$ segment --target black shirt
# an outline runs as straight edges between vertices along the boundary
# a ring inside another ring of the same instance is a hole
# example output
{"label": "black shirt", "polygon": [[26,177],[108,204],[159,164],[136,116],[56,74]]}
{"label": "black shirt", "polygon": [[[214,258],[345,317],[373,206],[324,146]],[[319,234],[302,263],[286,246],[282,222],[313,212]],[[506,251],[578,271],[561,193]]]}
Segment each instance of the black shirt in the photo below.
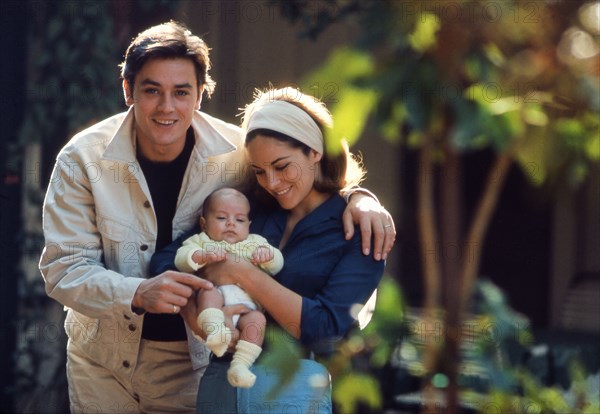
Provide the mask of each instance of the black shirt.
{"label": "black shirt", "polygon": [[[177,158],[170,162],[152,162],[138,153],[137,157],[149,187],[157,222],[157,238],[155,251],[158,251],[172,242],[172,223],[176,210],[178,197],[189,160],[194,144],[194,137],[193,130],[189,128],[186,138],[186,143],[182,152]],[[183,320],[179,315],[145,313],[142,333],[142,338],[150,340],[163,341],[178,341],[187,339]]]}

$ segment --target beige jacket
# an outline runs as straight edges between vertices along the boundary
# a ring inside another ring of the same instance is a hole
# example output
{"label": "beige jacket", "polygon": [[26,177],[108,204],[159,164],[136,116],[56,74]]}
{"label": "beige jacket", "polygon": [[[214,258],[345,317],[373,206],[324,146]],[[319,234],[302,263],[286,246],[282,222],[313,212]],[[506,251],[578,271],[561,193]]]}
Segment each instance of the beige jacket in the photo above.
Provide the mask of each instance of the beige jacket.
{"label": "beige jacket", "polygon": [[[69,338],[79,344],[87,354],[119,376],[130,377],[137,362],[143,317],[132,312],[131,305],[134,294],[139,285],[148,275],[148,265],[155,248],[157,225],[149,190],[136,157],[132,110],[107,119],[75,135],[59,153],[50,181],[43,208],[43,224],[45,247],[40,260],[40,267],[48,295],[63,304],[68,310],[65,326]],[[192,227],[198,218],[203,201],[208,194],[240,177],[243,169],[244,150],[240,128],[196,111],[192,124],[196,140],[184,178],[173,223],[173,239]],[[192,360],[196,369],[208,363],[208,352],[192,352]]]}

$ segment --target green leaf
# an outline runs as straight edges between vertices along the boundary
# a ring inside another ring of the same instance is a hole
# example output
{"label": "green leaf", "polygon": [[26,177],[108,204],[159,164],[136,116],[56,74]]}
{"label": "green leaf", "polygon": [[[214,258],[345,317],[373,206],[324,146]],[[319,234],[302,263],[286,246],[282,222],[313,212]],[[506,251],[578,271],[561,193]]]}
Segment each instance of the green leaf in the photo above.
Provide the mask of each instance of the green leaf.
{"label": "green leaf", "polygon": [[365,404],[371,408],[376,410],[381,408],[382,402],[382,398],[377,380],[369,375],[359,374],[353,373],[337,379],[334,383],[333,388],[332,399],[339,405],[341,413],[354,413],[361,402]]}
{"label": "green leaf", "polygon": [[489,43],[483,46],[483,52],[490,62],[497,66],[502,66],[506,63],[506,59],[499,47],[494,43]]}
{"label": "green leaf", "polygon": [[340,150],[342,140],[347,140],[350,146],[356,142],[360,136],[370,115],[374,108],[378,98],[377,92],[370,88],[360,88],[356,86],[357,81],[364,76],[372,75],[373,69],[373,61],[369,55],[354,49],[346,48],[341,48],[334,51],[322,66],[308,75],[302,83],[304,89],[310,89],[318,99],[325,100],[324,92],[333,90],[338,91],[330,107],[334,121],[333,128],[327,131],[327,148],[329,152],[336,153]]}
{"label": "green leaf", "polygon": [[384,138],[391,142],[398,142],[401,138],[401,131],[403,123],[407,113],[405,105],[400,102],[396,101],[392,105],[389,117],[381,122],[380,129]]}
{"label": "green leaf", "polygon": [[423,12],[416,21],[416,26],[414,31],[408,36],[411,47],[416,51],[421,53],[426,51],[436,45],[437,41],[436,35],[442,25],[439,17],[433,13]]}
{"label": "green leaf", "polygon": [[578,142],[585,134],[585,129],[580,119],[561,118],[555,122],[555,130],[560,137],[565,140],[569,146],[576,147]]}
{"label": "green leaf", "polygon": [[423,133],[418,130],[414,130],[409,133],[409,134],[407,138],[406,143],[408,147],[413,149],[418,147],[422,144],[423,140]]}
{"label": "green leaf", "polygon": [[263,357],[261,363],[274,372],[279,376],[279,380],[274,388],[269,391],[268,398],[275,398],[278,393],[292,380],[300,365],[301,351],[295,340],[282,330],[273,326],[269,326],[267,332],[267,338],[269,341],[269,346],[268,350]]}
{"label": "green leaf", "polygon": [[530,183],[538,186],[542,184],[546,178],[547,173],[546,168],[546,164],[544,154],[544,146],[547,142],[546,137],[542,134],[530,134],[519,146],[517,150],[517,160]]}
{"label": "green leaf", "polygon": [[524,120],[527,124],[535,126],[544,127],[548,124],[549,120],[548,116],[540,105],[528,105],[524,107],[523,116]]}
{"label": "green leaf", "polygon": [[482,134],[481,124],[487,123],[487,119],[484,123],[484,118],[488,118],[491,116],[480,109],[480,108],[475,102],[464,99],[458,99],[454,102],[455,120],[456,124],[450,136],[451,142],[454,148],[459,151],[474,148],[481,148],[489,144],[489,136]]}
{"label": "green leaf", "polygon": [[334,121],[333,127],[328,131],[327,148],[330,153],[338,153],[341,147],[340,144],[343,139],[347,140],[349,145],[354,144],[359,138],[365,127],[367,121],[377,101],[378,95],[372,90],[348,87],[341,91],[339,101],[335,104],[331,110]]}
{"label": "green leaf", "polygon": [[597,161],[600,160],[600,131],[596,130],[596,131],[587,141],[585,148],[585,152],[589,159]]}
{"label": "green leaf", "polygon": [[[308,74],[301,83],[303,89],[320,92],[325,90],[325,86],[332,82],[338,86],[338,90],[342,90],[351,83],[362,77],[372,75],[374,70],[374,62],[369,54],[351,48],[343,47],[334,50],[330,55],[323,65]],[[316,97],[322,99],[321,93],[315,93]]]}

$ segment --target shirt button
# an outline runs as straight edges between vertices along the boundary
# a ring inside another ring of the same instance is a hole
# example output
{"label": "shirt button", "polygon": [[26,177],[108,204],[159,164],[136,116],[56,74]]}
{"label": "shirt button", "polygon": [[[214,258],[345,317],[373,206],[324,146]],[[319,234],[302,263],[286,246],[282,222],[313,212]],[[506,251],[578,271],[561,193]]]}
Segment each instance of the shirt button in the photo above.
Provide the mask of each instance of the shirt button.
{"label": "shirt button", "polygon": [[140,250],[142,251],[146,251],[148,249],[148,245],[144,244],[140,246]]}
{"label": "shirt button", "polygon": [[145,208],[150,208],[151,206],[150,202],[147,200],[146,200],[143,205],[144,205]]}
{"label": "shirt button", "polygon": [[128,327],[129,330],[133,332],[136,330],[136,325],[134,324],[130,324]]}
{"label": "shirt button", "polygon": [[130,367],[130,365],[129,361],[125,360],[124,362],[123,360],[123,364],[122,362],[123,367],[128,368]]}

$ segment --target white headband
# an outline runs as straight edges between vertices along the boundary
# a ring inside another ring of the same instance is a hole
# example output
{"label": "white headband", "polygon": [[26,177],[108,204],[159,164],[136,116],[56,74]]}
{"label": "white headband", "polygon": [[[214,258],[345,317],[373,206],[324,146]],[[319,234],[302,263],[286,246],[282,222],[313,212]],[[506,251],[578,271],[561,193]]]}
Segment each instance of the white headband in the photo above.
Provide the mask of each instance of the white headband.
{"label": "white headband", "polygon": [[252,109],[248,120],[246,134],[257,129],[269,129],[284,134],[301,142],[323,155],[323,135],[320,129],[314,120],[303,110],[297,106],[288,102],[280,100],[267,100],[263,102],[257,102]]}

